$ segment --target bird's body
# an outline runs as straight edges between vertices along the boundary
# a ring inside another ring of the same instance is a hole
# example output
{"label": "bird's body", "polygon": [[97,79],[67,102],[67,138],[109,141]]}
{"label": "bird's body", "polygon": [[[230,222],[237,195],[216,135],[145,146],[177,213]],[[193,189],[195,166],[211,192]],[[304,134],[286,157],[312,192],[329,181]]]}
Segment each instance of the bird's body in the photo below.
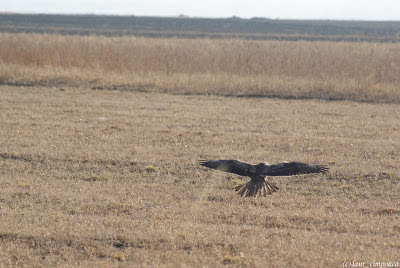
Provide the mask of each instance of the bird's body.
{"label": "bird's body", "polygon": [[242,196],[254,196],[261,195],[265,196],[277,191],[279,188],[264,179],[268,176],[288,176],[301,174],[320,173],[325,173],[329,170],[326,166],[318,165],[313,165],[297,162],[286,162],[274,165],[268,165],[265,163],[261,163],[257,165],[254,165],[235,160],[200,160],[199,164],[205,167],[222,171],[250,177],[252,179],[246,184],[240,185],[234,188]]}

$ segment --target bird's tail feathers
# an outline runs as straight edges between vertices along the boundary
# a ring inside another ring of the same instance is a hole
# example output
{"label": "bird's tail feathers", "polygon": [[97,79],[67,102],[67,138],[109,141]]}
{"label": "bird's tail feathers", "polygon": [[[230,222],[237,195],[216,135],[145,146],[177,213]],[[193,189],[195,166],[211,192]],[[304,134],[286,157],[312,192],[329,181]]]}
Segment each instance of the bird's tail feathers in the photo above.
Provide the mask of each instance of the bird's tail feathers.
{"label": "bird's tail feathers", "polygon": [[279,188],[273,184],[272,184],[267,181],[264,180],[256,182],[250,181],[248,183],[237,186],[234,188],[237,192],[239,194],[242,196],[250,197],[251,196],[256,196],[260,195],[263,196],[270,195],[274,192],[276,192]]}

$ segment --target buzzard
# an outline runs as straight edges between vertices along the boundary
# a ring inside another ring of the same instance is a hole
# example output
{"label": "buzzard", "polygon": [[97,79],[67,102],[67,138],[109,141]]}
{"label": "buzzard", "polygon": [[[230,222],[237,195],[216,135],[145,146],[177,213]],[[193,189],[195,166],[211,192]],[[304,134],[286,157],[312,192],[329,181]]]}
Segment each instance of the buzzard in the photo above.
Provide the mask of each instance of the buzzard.
{"label": "buzzard", "polygon": [[329,168],[323,165],[314,165],[298,162],[285,162],[274,165],[269,165],[265,163],[261,163],[257,165],[254,165],[235,160],[200,160],[199,164],[205,167],[222,171],[250,177],[251,179],[248,183],[237,186],[235,189],[241,196],[254,196],[261,195],[265,196],[277,191],[280,188],[265,180],[265,177],[270,176],[288,176],[301,174],[320,173],[326,174],[328,172]]}

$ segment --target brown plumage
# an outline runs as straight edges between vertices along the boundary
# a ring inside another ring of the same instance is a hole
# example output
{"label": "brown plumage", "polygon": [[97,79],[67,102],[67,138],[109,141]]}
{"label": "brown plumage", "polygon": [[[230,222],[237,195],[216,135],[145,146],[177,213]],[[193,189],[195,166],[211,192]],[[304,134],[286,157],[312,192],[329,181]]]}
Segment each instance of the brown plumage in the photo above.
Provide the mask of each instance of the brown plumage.
{"label": "brown plumage", "polygon": [[200,160],[199,164],[205,167],[244,176],[250,177],[251,179],[248,183],[235,187],[235,190],[242,196],[255,196],[260,195],[265,196],[277,191],[279,188],[265,180],[265,177],[270,176],[288,176],[301,174],[320,173],[327,173],[329,169],[328,167],[321,165],[314,165],[297,162],[286,162],[273,165],[268,165],[264,163],[261,163],[257,165],[253,165],[235,160]]}

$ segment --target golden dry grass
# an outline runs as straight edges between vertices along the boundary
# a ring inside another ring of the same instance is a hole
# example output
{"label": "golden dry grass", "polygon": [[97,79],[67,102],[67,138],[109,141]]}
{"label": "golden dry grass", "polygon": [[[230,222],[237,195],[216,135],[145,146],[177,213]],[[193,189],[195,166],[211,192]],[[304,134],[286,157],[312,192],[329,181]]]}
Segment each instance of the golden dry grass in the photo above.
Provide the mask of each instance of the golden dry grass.
{"label": "golden dry grass", "polygon": [[[0,263],[5,266],[197,266],[219,267],[225,265],[255,267],[339,267],[346,261],[400,262],[400,178],[399,174],[400,112],[398,104],[374,104],[351,102],[329,102],[318,100],[290,100],[204,96],[188,96],[126,91],[103,91],[71,87],[14,87],[2,85],[0,89]],[[204,169],[195,163],[199,158],[234,158],[256,163],[264,160],[272,163],[295,160],[319,164],[328,164],[332,171],[327,175],[274,178],[273,182],[281,189],[267,198],[241,198],[232,189],[241,179],[234,175]]]}
{"label": "golden dry grass", "polygon": [[361,42],[255,41],[235,39],[212,40],[208,39],[157,39],[126,36],[119,37],[89,36],[68,36],[49,34],[16,34],[0,33],[0,80],[2,84],[14,85],[83,86],[98,88],[161,92],[180,94],[203,94],[243,96],[261,96],[285,98],[311,98],[400,103],[400,43],[372,43]]}

